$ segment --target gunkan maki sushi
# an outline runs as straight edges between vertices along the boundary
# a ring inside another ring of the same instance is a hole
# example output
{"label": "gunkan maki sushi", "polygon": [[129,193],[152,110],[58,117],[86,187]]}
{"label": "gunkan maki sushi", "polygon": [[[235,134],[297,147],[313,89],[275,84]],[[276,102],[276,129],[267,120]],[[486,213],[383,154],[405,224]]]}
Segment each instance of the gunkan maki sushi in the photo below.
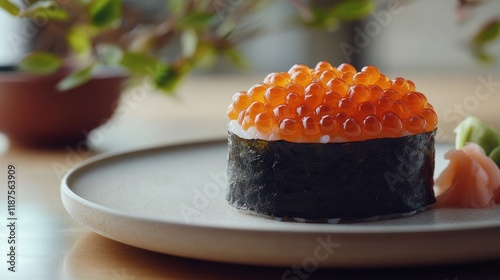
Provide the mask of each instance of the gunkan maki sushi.
{"label": "gunkan maki sushi", "polygon": [[320,62],[313,68],[299,64],[293,66],[289,71],[268,74],[264,81],[234,95],[228,110],[229,123],[228,156],[228,202],[236,208],[279,219],[293,219],[303,221],[331,221],[411,214],[435,202],[433,189],[434,155],[434,141],[437,123],[437,115],[425,95],[417,91],[413,82],[399,77],[391,80],[373,66],[366,66],[359,72],[350,64],[342,64],[337,68],[326,62]]}

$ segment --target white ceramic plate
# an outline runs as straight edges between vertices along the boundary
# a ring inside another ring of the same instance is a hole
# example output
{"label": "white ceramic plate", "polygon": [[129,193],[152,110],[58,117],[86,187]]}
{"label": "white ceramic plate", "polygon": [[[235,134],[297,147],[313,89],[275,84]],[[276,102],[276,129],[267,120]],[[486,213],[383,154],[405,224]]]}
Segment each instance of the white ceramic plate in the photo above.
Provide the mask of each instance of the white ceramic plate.
{"label": "white ceramic plate", "polygon": [[[225,141],[209,142],[157,148],[120,154],[98,156],[72,169],[62,181],[62,202],[71,216],[92,231],[123,243],[153,251],[185,257],[226,262],[265,265],[301,266],[305,269],[319,267],[394,266],[402,265],[433,264],[472,261],[500,258],[500,207],[492,209],[446,209],[430,210],[409,217],[376,221],[339,224],[309,224],[281,222],[248,214],[234,209],[225,202],[225,191],[227,148]],[[437,175],[445,166],[444,153],[451,146],[437,145],[436,164]]]}

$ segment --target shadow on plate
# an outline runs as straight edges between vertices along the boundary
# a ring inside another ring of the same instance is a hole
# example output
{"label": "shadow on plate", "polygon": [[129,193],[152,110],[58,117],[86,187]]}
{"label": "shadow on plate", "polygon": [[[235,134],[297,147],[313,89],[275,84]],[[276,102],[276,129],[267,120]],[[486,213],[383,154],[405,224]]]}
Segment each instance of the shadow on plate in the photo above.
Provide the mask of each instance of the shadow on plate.
{"label": "shadow on plate", "polygon": [[171,256],[140,249],[114,241],[93,233],[88,233],[82,237],[66,255],[64,262],[64,273],[71,279],[105,279],[109,280],[168,279],[215,279],[219,280],[248,279],[285,279],[292,280],[315,279],[333,279],[337,280],[350,279],[403,279],[454,280],[477,279],[497,279],[500,274],[500,261],[484,263],[455,265],[435,267],[418,267],[387,269],[375,269],[371,268],[357,269],[318,269],[312,265],[305,267],[300,266],[290,267],[263,267],[218,263]]}

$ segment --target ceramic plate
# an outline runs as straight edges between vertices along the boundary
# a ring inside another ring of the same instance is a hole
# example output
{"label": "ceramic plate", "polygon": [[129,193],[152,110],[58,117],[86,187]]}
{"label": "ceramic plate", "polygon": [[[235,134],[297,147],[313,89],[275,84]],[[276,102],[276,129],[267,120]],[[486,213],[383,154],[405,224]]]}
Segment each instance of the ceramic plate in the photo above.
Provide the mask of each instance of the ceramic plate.
{"label": "ceramic plate", "polygon": [[[83,163],[67,173],[62,182],[62,201],[70,215],[84,226],[99,234],[123,243],[149,250],[173,255],[207,260],[246,264],[315,267],[397,266],[401,265],[434,264],[482,260],[500,258],[500,207],[489,209],[446,209],[430,210],[408,217],[392,219],[334,224],[309,224],[277,221],[241,212],[228,205],[225,200],[227,147],[225,140],[155,148],[125,153],[99,156]],[[450,146],[436,145],[436,175],[447,165],[442,155]]]}

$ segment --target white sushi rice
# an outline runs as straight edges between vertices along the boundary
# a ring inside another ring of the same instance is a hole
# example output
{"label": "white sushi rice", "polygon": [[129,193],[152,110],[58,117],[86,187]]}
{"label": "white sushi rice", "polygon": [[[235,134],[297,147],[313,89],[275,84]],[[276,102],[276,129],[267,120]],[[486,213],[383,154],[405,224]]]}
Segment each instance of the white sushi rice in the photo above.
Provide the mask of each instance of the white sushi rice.
{"label": "white sushi rice", "polygon": [[[279,136],[279,131],[276,126],[270,133],[263,133],[257,130],[256,126],[252,126],[246,130],[243,129],[239,123],[235,120],[231,120],[228,125],[228,131],[236,135],[241,138],[246,139],[259,139],[267,141],[271,141],[282,140]],[[348,142],[348,140],[342,137],[337,136],[332,138],[328,135],[323,135],[319,137],[319,141],[314,143],[339,143]],[[299,138],[294,142],[301,143],[311,143],[311,141],[304,138]]]}

